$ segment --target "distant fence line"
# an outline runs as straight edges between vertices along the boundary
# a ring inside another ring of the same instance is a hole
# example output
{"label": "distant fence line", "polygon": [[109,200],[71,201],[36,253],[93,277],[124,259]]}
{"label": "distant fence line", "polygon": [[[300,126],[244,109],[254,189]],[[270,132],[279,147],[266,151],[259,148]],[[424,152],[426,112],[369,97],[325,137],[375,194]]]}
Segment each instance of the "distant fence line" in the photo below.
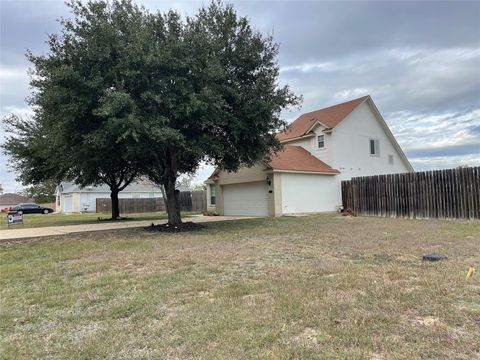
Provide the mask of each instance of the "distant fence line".
{"label": "distant fence line", "polygon": [[480,219],[480,167],[465,168],[409,173],[358,177],[342,182],[342,201],[345,209],[349,208],[360,215],[390,217],[435,218]]}
{"label": "distant fence line", "polygon": [[37,204],[43,207],[47,207],[55,210],[56,206],[56,203],[54,202],[50,202],[52,203],[43,203]]}
{"label": "distant fence line", "polygon": [[[119,198],[119,208],[121,214],[125,214],[149,212],[166,211],[165,203],[163,198]],[[206,191],[186,191],[184,192],[180,192],[179,196],[180,202],[180,211],[204,211],[207,207]],[[107,213],[111,212],[111,199],[107,198],[96,199],[96,213]]]}

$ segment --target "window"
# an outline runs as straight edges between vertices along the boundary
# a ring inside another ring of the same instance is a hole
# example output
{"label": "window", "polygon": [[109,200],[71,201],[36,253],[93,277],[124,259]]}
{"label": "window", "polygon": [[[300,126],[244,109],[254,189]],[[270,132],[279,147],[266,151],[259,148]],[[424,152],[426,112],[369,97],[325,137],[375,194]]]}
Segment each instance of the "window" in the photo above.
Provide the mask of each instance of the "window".
{"label": "window", "polygon": [[318,135],[318,139],[317,137],[318,143],[318,148],[324,148],[325,146],[325,135]]}
{"label": "window", "polygon": [[390,165],[393,165],[394,163],[394,158],[392,154],[389,154],[388,157],[388,161]]}
{"label": "window", "polygon": [[140,198],[140,193],[132,193],[132,198]]}
{"label": "window", "polygon": [[211,205],[215,205],[216,203],[216,189],[215,184],[210,184],[210,203]]}
{"label": "window", "polygon": [[379,140],[374,139],[370,139],[370,155],[373,156],[380,156],[379,141]]}

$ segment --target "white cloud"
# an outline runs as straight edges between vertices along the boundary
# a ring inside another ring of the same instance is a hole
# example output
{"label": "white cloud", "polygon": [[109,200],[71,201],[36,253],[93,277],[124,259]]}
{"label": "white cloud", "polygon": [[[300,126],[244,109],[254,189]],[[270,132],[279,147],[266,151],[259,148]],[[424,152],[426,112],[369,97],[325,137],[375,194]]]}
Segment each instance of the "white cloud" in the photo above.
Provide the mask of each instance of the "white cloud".
{"label": "white cloud", "polygon": [[417,170],[421,170],[425,171],[430,170],[446,169],[455,168],[459,166],[480,166],[480,154],[473,154],[471,155],[452,156],[438,157],[429,157],[410,159],[412,166]]}
{"label": "white cloud", "polygon": [[404,112],[397,112],[386,115],[386,118],[393,132],[404,149],[407,150],[423,147],[429,147],[433,149],[458,145],[478,144],[480,150],[480,133],[471,133],[468,129],[472,126],[480,126],[480,109],[475,109],[463,114],[456,114],[451,112],[442,114],[424,114]]}
{"label": "white cloud", "polygon": [[19,66],[12,66],[0,65],[0,81],[8,81],[12,80],[16,81],[21,80],[28,78],[28,68]]}
{"label": "white cloud", "polygon": [[192,180],[192,183],[197,184],[203,184],[204,181],[212,174],[215,169],[215,167],[211,165],[204,163],[202,163],[199,168]]}
{"label": "white cloud", "polygon": [[306,63],[295,65],[288,66],[284,66],[280,68],[280,72],[295,72],[308,73],[314,71],[319,71],[330,72],[339,70],[339,67],[335,64],[331,62],[321,62],[317,63]]}

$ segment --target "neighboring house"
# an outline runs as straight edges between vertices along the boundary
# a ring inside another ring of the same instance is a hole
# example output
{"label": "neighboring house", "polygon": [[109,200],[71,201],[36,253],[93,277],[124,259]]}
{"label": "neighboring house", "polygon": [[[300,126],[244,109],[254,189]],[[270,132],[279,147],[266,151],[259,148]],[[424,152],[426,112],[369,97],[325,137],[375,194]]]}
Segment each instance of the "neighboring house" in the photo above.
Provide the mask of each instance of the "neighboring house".
{"label": "neighboring house", "polygon": [[285,214],[321,212],[338,210],[341,206],[341,181],[359,176],[412,172],[412,167],[389,129],[370,96],[366,96],[354,100],[301,115],[284,131],[277,135],[284,147],[282,151],[272,155],[269,162],[262,163],[250,168],[241,168],[237,173],[230,173],[216,169],[206,182],[207,186],[208,209],[226,215],[279,216]]}
{"label": "neighboring house", "polygon": [[[103,199],[110,198],[110,190],[107,185],[89,186],[83,188],[71,182],[63,182],[56,188],[56,211],[64,213],[81,212],[96,212],[96,199],[101,198]],[[144,181],[145,182],[132,183],[119,193],[119,198],[154,198],[163,197],[160,188],[148,182]]]}
{"label": "neighboring house", "polygon": [[0,209],[3,209],[13,207],[21,203],[30,203],[34,201],[33,199],[25,196],[20,195],[13,193],[7,193],[0,195]]}

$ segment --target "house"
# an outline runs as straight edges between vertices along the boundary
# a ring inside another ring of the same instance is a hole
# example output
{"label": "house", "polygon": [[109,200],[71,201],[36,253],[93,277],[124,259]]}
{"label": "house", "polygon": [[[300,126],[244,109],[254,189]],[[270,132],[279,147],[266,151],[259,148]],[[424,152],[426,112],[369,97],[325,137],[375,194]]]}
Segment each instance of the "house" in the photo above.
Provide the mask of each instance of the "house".
{"label": "house", "polygon": [[276,135],[284,147],[282,151],[272,155],[270,161],[261,163],[249,168],[241,168],[235,174],[217,169],[207,180],[208,209],[224,215],[278,216],[286,214],[309,213],[338,210],[341,206],[341,181],[360,176],[412,172],[413,168],[389,129],[370,96],[365,96],[360,98],[301,115],[284,131]]}
{"label": "house", "polygon": [[[62,182],[56,189],[56,211],[64,213],[81,212],[96,212],[96,199],[100,199],[110,198],[110,190],[107,185],[103,185],[82,187],[70,182]],[[139,181],[141,182],[132,183],[119,193],[119,198],[155,198],[162,197],[161,189],[148,181]]]}
{"label": "house", "polygon": [[0,209],[4,209],[16,206],[17,204],[24,203],[29,203],[34,201],[33,199],[28,197],[13,193],[6,193],[0,195]]}

